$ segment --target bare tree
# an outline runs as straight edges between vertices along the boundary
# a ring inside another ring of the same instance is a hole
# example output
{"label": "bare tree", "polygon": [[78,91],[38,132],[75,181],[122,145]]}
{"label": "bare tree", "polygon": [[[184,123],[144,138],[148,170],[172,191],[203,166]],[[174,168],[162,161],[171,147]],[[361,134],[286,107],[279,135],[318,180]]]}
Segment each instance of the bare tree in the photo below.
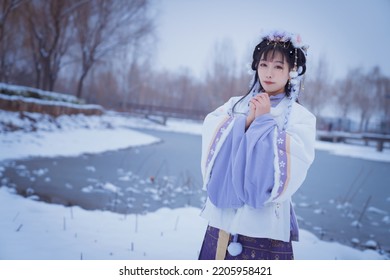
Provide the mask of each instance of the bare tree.
{"label": "bare tree", "polygon": [[[376,80],[379,75],[379,69],[375,68],[368,73],[364,73],[360,68],[350,70],[347,76],[348,83],[349,87],[345,89],[346,99],[342,102],[350,102],[352,107],[359,117],[360,122],[359,127],[359,131],[366,131],[371,118],[375,114],[378,109],[378,95],[377,84]],[[377,75],[377,77],[373,76]]]}
{"label": "bare tree", "polygon": [[80,49],[81,73],[77,88],[77,97],[81,97],[83,84],[84,80],[92,66],[107,55],[121,48],[125,49],[131,46],[138,50],[137,45],[141,39],[147,36],[152,32],[153,28],[152,20],[148,17],[148,8],[149,2],[146,0],[134,0],[130,1],[122,0],[113,1],[109,0],[96,0],[91,1],[79,8],[76,12],[74,20],[75,24],[75,33],[77,42]]}
{"label": "bare tree", "polygon": [[334,102],[333,97],[336,95],[332,91],[331,78],[329,74],[329,69],[328,64],[326,58],[322,57],[319,60],[313,70],[309,71],[307,75],[308,77],[304,83],[304,90],[302,94],[299,99],[302,103],[306,106],[316,115],[320,116],[324,108]]}
{"label": "bare tree", "polygon": [[380,102],[380,107],[379,112],[381,115],[381,131],[384,133],[390,133],[390,78],[388,77],[382,77],[380,87],[381,88],[380,93],[381,91],[380,97],[381,95]]}
{"label": "bare tree", "polygon": [[347,74],[345,78],[337,80],[333,88],[334,93],[337,97],[335,101],[336,108],[339,108],[340,112],[340,117],[346,119],[351,112],[352,114],[352,109],[354,108],[354,104],[351,102],[355,96],[354,85],[355,81],[354,76],[359,73],[356,68],[355,70],[350,70]]}
{"label": "bare tree", "polygon": [[69,25],[71,24],[70,17],[71,13],[79,6],[80,1],[55,0],[51,1],[35,0],[26,2],[23,8],[23,17],[25,21],[26,33],[26,48],[30,48],[36,72],[36,87],[48,90],[53,90],[54,85],[61,67],[62,58],[68,49],[71,42],[71,37]]}
{"label": "bare tree", "polygon": [[148,103],[145,95],[151,88],[149,84],[152,83],[158,83],[155,79],[156,73],[153,73],[152,67],[149,59],[141,60],[141,53],[137,49],[133,48],[134,52],[130,52],[124,53],[123,59],[118,65],[117,78],[121,80],[120,83],[121,84],[120,93],[121,109],[126,111],[129,104],[144,104]]}
{"label": "bare tree", "polygon": [[18,48],[15,44],[16,39],[13,38],[17,36],[18,31],[15,27],[16,23],[16,19],[12,17],[13,12],[17,9],[24,0],[2,0],[0,4],[0,81],[4,82],[8,82],[10,74],[11,69],[13,64],[14,56]]}
{"label": "bare tree", "polygon": [[228,39],[225,39],[221,41],[216,41],[211,56],[209,68],[206,77],[206,90],[208,94],[208,98],[213,107],[217,107],[222,103],[227,101],[231,96],[237,95],[236,83],[237,75],[238,77],[236,62],[236,53],[233,46],[232,41]]}
{"label": "bare tree", "polygon": [[386,85],[385,78],[382,74],[380,68],[377,66],[371,69],[365,76],[366,85],[364,85],[365,90],[364,97],[361,101],[362,118],[365,117],[362,121],[361,126],[362,130],[368,131],[368,127],[371,119],[375,117],[375,118],[380,120],[381,114],[385,113],[387,109],[386,106]]}

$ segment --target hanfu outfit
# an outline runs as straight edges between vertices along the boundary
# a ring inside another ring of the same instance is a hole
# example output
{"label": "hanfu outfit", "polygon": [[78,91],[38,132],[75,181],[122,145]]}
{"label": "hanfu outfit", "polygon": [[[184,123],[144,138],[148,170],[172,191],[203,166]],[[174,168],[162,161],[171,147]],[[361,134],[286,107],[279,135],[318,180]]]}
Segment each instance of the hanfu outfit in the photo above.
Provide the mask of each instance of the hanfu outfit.
{"label": "hanfu outfit", "polygon": [[[203,125],[201,166],[203,178],[203,187],[209,196],[200,215],[209,222],[198,259],[293,259],[292,241],[298,241],[298,226],[292,205],[291,198],[304,181],[308,170],[314,159],[314,151],[316,118],[306,109],[283,94],[270,97],[272,106],[270,113],[257,117],[247,129],[245,128],[247,115],[249,110],[248,103],[253,96],[249,95],[237,104],[233,113],[231,108],[241,97],[234,97],[206,117]],[[236,253],[231,253],[227,248],[234,243],[240,243],[241,249]]]}

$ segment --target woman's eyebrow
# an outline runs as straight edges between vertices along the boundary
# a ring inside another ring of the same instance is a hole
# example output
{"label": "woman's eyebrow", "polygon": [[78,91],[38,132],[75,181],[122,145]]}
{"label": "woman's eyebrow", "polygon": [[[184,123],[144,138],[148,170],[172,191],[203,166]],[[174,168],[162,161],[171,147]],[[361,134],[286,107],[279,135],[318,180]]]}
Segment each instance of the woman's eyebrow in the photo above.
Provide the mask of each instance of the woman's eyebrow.
{"label": "woman's eyebrow", "polygon": [[[275,63],[279,63],[284,64],[284,61],[274,61]],[[260,61],[264,61],[268,62],[268,60],[264,59],[260,59]]]}

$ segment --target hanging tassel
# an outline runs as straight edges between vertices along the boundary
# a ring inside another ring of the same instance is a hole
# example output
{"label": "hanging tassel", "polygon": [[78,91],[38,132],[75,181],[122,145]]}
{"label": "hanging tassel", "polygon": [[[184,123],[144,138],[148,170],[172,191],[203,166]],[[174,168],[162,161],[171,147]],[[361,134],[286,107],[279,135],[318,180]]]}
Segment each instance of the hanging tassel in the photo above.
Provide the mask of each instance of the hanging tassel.
{"label": "hanging tassel", "polygon": [[229,254],[234,257],[234,256],[238,256],[242,251],[242,244],[238,242],[238,234],[235,234],[233,237],[233,241],[229,244],[228,249]]}

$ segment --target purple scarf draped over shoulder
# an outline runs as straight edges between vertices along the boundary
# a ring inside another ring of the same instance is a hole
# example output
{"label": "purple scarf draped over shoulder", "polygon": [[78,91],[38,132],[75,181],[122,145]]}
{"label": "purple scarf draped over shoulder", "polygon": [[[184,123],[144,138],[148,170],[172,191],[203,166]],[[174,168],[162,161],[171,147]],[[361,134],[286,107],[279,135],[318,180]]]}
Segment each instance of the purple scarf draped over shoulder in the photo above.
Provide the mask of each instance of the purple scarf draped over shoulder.
{"label": "purple scarf draped over shoulder", "polygon": [[[269,113],[256,118],[245,132],[246,115],[238,115],[234,116],[235,120],[233,126],[215,159],[207,189],[209,199],[213,204],[219,208],[238,208],[246,204],[255,208],[261,208],[271,195],[272,188],[274,184],[274,151],[273,144],[274,130],[277,125],[275,121]],[[273,108],[284,98],[285,93],[274,96],[271,96],[271,104]]]}

